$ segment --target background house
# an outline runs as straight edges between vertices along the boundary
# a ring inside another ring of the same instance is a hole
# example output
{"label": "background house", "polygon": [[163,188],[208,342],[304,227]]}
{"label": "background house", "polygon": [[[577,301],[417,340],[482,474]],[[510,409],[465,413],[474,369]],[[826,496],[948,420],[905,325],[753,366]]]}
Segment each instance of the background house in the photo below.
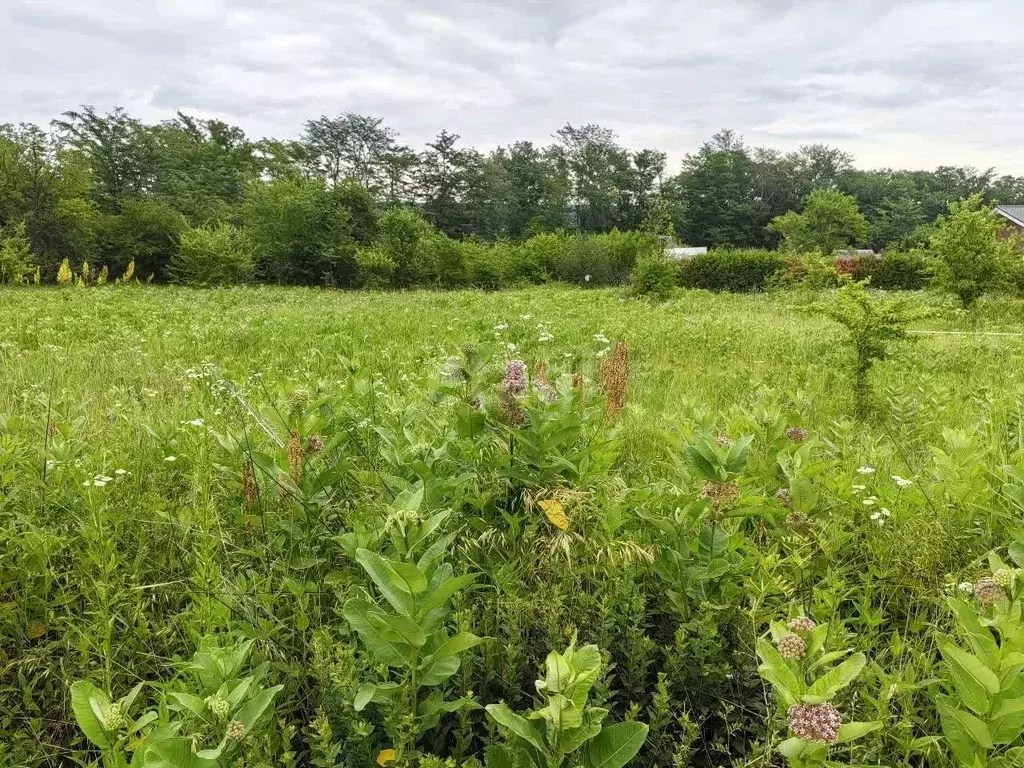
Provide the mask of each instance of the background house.
{"label": "background house", "polygon": [[1004,218],[1007,222],[1003,232],[1005,236],[1024,232],[1024,204],[1016,205],[996,205],[995,212]]}

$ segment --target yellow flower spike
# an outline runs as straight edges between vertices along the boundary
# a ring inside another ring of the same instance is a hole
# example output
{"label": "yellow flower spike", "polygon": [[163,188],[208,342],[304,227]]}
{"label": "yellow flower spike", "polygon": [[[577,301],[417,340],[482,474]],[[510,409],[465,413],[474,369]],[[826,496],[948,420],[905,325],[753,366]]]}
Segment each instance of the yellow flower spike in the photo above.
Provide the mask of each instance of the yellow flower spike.
{"label": "yellow flower spike", "polygon": [[377,758],[377,764],[382,767],[394,762],[396,759],[396,751],[393,749],[385,749],[380,751]]}
{"label": "yellow flower spike", "polygon": [[560,501],[553,499],[539,501],[539,506],[547,519],[550,523],[560,530],[565,531],[569,529],[569,520],[564,512],[564,506]]}

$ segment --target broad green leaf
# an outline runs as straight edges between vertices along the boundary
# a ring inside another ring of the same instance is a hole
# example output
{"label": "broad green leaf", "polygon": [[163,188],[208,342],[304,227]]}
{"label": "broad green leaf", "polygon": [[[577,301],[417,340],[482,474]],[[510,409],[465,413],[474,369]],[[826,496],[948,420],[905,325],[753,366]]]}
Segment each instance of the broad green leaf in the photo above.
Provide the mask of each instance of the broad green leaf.
{"label": "broad green leaf", "polygon": [[146,748],[144,764],[145,768],[216,768],[218,762],[201,758],[194,754],[192,750],[192,740],[188,738],[169,738],[157,742]]}
{"label": "broad green leaf", "polygon": [[201,697],[192,694],[181,692],[170,692],[170,698],[176,703],[176,707],[171,708],[181,708],[186,709],[205,721],[210,722],[210,715],[205,700]]}
{"label": "broad green leaf", "polygon": [[502,728],[526,742],[541,752],[546,753],[543,732],[532,723],[514,712],[503,703],[487,705],[486,710],[487,714]]}
{"label": "broad green leaf", "polygon": [[452,596],[471,584],[478,578],[478,574],[466,574],[450,578],[425,596],[418,605],[416,615],[421,618],[434,609],[445,607]]}
{"label": "broad green leaf", "polygon": [[987,667],[975,656],[961,649],[948,640],[939,642],[939,647],[942,654],[946,669],[953,681],[955,688],[963,703],[980,716],[987,713],[991,703],[991,696],[999,692],[999,681],[995,673]]}
{"label": "broad green leaf", "polygon": [[392,561],[390,565],[400,578],[398,585],[402,590],[412,595],[417,595],[427,590],[428,582],[426,577],[414,564],[402,561]]}
{"label": "broad green leaf", "polygon": [[636,722],[626,722],[607,727],[587,743],[585,761],[586,768],[620,768],[628,763],[639,752],[647,737],[648,725]]}
{"label": "broad green leaf", "polygon": [[149,711],[140,716],[128,729],[128,734],[131,735],[136,733],[154,721],[158,719],[159,715],[153,711]]}
{"label": "broad green leaf", "polygon": [[829,700],[840,690],[845,687],[857,677],[867,662],[864,653],[857,653],[817,679],[808,689],[802,700],[807,703],[818,704]]}
{"label": "broad green leaf", "polygon": [[361,686],[356,695],[353,704],[354,709],[358,712],[363,710],[371,701],[379,703],[389,699],[399,692],[401,686],[396,683],[385,683],[377,685],[367,683]]}
{"label": "broad green leaf", "polygon": [[428,668],[437,662],[459,654],[484,642],[485,638],[481,638],[470,633],[460,633],[446,641],[435,651],[431,655],[426,658],[421,666],[424,668]]}
{"label": "broad green leaf", "polygon": [[[90,682],[85,680],[74,682],[70,687],[72,710],[79,727],[88,739],[97,746],[103,749],[111,747],[113,742],[103,725],[102,717],[110,709],[110,701],[107,695]],[[95,711],[100,710],[99,714]]]}
{"label": "broad green leaf", "polygon": [[1009,556],[1014,562],[1018,568],[1024,568],[1024,545],[1020,542],[1013,542],[1009,547],[1008,552]]}
{"label": "broad green leaf", "polygon": [[374,582],[387,601],[400,613],[407,616],[412,615],[414,608],[414,602],[411,590],[406,582],[395,570],[392,563],[379,555],[366,549],[358,549],[356,555],[356,559]]}
{"label": "broad green leaf", "polygon": [[997,707],[995,712],[989,720],[988,725],[993,743],[998,744],[1008,744],[1017,741],[1024,730],[1024,697],[1005,700]]}
{"label": "broad green leaf", "polygon": [[836,743],[842,743],[851,741],[861,737],[880,728],[882,724],[879,722],[849,722],[841,725],[838,732]]}
{"label": "broad green leaf", "polygon": [[422,647],[427,639],[425,635],[418,624],[407,616],[388,614],[380,610],[376,611],[367,611],[366,617],[383,638],[392,642],[403,642],[416,648]]}
{"label": "broad green leaf", "polygon": [[270,706],[278,693],[283,689],[284,685],[278,685],[264,690],[247,702],[233,715],[233,719],[237,720],[245,725],[248,730],[252,730],[254,725]]}
{"label": "broad green leaf", "polygon": [[964,766],[973,766],[984,754],[985,750],[991,747],[991,738],[984,723],[977,718],[962,710],[957,709],[952,698],[940,695],[935,702],[939,712],[941,727],[947,743],[957,760]]}
{"label": "broad green leaf", "polygon": [[486,768],[545,768],[536,764],[531,757],[529,752],[522,748],[513,748],[502,745],[496,745],[487,748],[485,755],[485,762]]}
{"label": "broad green leaf", "polygon": [[361,639],[374,657],[393,667],[407,667],[411,665],[411,647],[398,644],[385,640],[367,618],[369,612],[380,610],[376,606],[364,600],[354,598],[347,601],[343,608],[343,614],[350,625],[359,635]]}
{"label": "broad green leaf", "polygon": [[452,656],[437,661],[428,668],[422,671],[419,677],[419,683],[423,686],[432,686],[439,685],[444,682],[454,674],[460,667],[461,662],[459,656]]}
{"label": "broad green leaf", "polygon": [[545,689],[552,693],[558,693],[562,692],[564,686],[568,684],[572,671],[568,662],[562,654],[554,651],[549,653],[546,662]]}
{"label": "broad green leaf", "polygon": [[576,751],[585,743],[596,736],[601,730],[603,722],[608,713],[606,709],[594,707],[585,711],[583,717],[583,722],[579,727],[560,732],[557,747],[562,754],[569,754]]}
{"label": "broad green leaf", "polygon": [[759,638],[757,642],[757,652],[763,663],[758,668],[759,674],[776,688],[776,691],[787,704],[795,703],[798,698],[803,692],[804,687],[794,671],[780,655],[775,647],[766,638]]}

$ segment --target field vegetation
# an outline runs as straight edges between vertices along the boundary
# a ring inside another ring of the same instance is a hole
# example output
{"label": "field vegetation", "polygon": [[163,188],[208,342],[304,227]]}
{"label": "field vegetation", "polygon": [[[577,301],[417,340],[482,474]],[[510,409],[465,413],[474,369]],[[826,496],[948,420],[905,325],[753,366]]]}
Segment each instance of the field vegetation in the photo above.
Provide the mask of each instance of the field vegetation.
{"label": "field vegetation", "polygon": [[937,294],[797,290],[746,295],[674,289],[662,303],[633,299],[621,290],[545,287],[517,291],[368,293],[265,287],[204,290],[149,287],[131,281],[92,288],[0,290],[0,763],[7,765],[282,766],[651,766],[753,764],[1015,765],[1024,715],[1019,567],[1024,566],[1024,381],[1024,352],[1016,335],[1024,329],[1024,305],[1012,298],[982,297],[967,313]]}

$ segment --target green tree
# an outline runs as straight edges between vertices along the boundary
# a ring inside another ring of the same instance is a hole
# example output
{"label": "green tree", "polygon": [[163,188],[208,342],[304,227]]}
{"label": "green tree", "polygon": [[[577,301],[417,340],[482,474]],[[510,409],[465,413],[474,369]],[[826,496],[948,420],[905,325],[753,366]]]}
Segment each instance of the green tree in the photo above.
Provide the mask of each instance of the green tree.
{"label": "green tree", "polygon": [[934,287],[956,295],[964,308],[969,308],[984,294],[1005,287],[1014,260],[1014,244],[1010,241],[1001,239],[1002,222],[984,202],[981,194],[975,194],[965,200],[949,204],[949,215],[940,218],[930,240],[930,249],[937,258]]}
{"label": "green tree", "polygon": [[254,260],[251,245],[243,231],[227,223],[212,226],[191,227],[182,231],[178,250],[171,261],[169,273],[177,281],[191,285],[227,285],[249,282],[254,274]]}
{"label": "green tree", "polygon": [[333,118],[325,116],[306,122],[302,140],[309,150],[308,161],[312,171],[332,185],[336,185],[345,179],[355,180],[372,193],[377,194],[387,187],[388,176],[387,172],[389,159],[396,150],[396,132],[383,125],[383,119],[350,113]]}
{"label": "green tree", "polygon": [[791,211],[774,219],[769,226],[770,230],[783,236],[785,247],[801,252],[818,250],[827,255],[838,249],[866,240],[869,230],[867,221],[858,208],[854,198],[839,191],[822,189],[814,191],[805,199],[804,210],[799,213]]}
{"label": "green tree", "polygon": [[27,236],[24,222],[15,222],[7,226],[5,231],[0,233],[0,284],[20,284],[27,273],[33,268],[31,246]]}

